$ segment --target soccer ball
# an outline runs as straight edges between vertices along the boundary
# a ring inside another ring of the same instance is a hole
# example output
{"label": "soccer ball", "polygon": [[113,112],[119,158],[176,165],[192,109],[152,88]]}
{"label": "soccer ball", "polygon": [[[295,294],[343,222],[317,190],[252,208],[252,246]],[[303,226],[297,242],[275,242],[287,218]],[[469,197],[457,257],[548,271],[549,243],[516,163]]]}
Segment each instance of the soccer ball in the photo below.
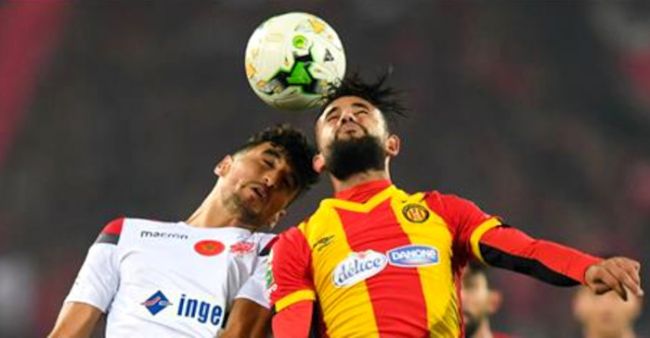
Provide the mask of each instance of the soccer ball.
{"label": "soccer ball", "polygon": [[319,104],[324,94],[331,84],[336,84],[344,77],[346,61],[342,44],[336,32],[323,20],[309,13],[293,12],[272,17],[261,24],[254,32],[248,42],[245,57],[245,67],[248,80],[255,93],[267,104],[280,109],[299,110],[313,107]]}

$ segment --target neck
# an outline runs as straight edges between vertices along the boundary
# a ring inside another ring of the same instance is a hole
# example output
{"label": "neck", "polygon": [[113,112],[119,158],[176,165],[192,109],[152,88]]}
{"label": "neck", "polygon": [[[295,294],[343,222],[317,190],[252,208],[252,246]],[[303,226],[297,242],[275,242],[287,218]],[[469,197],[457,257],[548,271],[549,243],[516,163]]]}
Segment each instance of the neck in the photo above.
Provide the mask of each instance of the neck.
{"label": "neck", "polygon": [[491,338],[493,337],[489,322],[487,319],[482,321],[477,330],[471,338]]}
{"label": "neck", "polygon": [[619,332],[608,332],[604,333],[592,328],[586,327],[583,332],[585,338],[635,338],[636,336],[633,329],[631,327],[627,327],[623,329]]}
{"label": "neck", "polygon": [[384,179],[390,179],[390,175],[387,168],[386,170],[373,170],[361,173],[355,174],[344,180],[340,180],[330,175],[330,177],[335,193],[341,191],[345,190],[360,184],[366,183],[372,181]]}
{"label": "neck", "polygon": [[222,199],[219,196],[216,186],[204,200],[201,204],[185,222],[190,225],[195,227],[204,228],[235,227],[239,227],[248,229],[252,231],[256,228],[251,225],[242,223],[237,215],[224,206]]}

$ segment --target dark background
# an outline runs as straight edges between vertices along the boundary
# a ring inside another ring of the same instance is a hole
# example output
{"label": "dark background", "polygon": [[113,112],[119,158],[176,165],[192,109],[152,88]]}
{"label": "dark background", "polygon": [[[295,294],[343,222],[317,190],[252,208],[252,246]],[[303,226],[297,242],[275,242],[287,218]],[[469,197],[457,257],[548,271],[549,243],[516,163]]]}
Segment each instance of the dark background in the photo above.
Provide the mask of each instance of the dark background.
{"label": "dark background", "polygon": [[[288,121],[311,133],[313,112],[278,112],[264,105],[247,85],[243,63],[246,41],[257,25],[270,16],[290,11],[308,11],[321,17],[335,27],[346,49],[349,70],[358,70],[369,79],[394,66],[392,83],[402,90],[411,115],[398,126],[404,149],[391,166],[395,184],[408,191],[433,189],[460,194],[533,235],[565,243],[592,253],[627,255],[648,263],[650,212],[650,4],[646,1],[445,1],[406,0],[292,1],[230,0],[225,1],[105,2],[40,1],[0,2],[0,337],[42,337],[48,332],[90,244],[106,221],[120,215],[169,220],[184,220],[214,186],[213,166],[254,132],[274,123]],[[492,271],[492,283],[504,292],[505,302],[492,327],[527,337],[568,337],[580,335],[571,310],[572,289],[558,289],[510,272]],[[315,209],[319,200],[331,193],[326,177],[320,185],[293,206],[279,230],[291,226]],[[641,334],[650,335],[650,318],[646,313],[637,326]]]}

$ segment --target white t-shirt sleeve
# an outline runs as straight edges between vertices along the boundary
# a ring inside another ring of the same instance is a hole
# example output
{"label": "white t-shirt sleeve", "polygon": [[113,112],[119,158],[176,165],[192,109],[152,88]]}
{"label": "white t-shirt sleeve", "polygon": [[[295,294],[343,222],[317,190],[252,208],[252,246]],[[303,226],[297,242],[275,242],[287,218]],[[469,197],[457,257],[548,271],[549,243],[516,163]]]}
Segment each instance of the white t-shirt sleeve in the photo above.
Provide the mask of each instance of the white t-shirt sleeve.
{"label": "white t-shirt sleeve", "polygon": [[267,289],[267,274],[271,272],[269,271],[270,257],[270,250],[272,246],[277,239],[276,235],[265,233],[258,233],[259,239],[259,248],[257,259],[254,265],[254,269],[251,275],[240,289],[235,298],[245,298],[251,300],[264,307],[270,310],[270,295]]}
{"label": "white t-shirt sleeve", "polygon": [[269,296],[266,291],[266,280],[265,276],[268,269],[268,256],[260,257],[259,258],[252,275],[239,290],[235,298],[245,298],[255,302],[260,305],[268,309],[270,308],[270,303]]}
{"label": "white t-shirt sleeve", "polygon": [[69,293],[64,302],[79,302],[91,305],[106,313],[117,291],[119,282],[119,273],[117,255],[117,245],[110,243],[95,243],[90,248],[86,258]]}

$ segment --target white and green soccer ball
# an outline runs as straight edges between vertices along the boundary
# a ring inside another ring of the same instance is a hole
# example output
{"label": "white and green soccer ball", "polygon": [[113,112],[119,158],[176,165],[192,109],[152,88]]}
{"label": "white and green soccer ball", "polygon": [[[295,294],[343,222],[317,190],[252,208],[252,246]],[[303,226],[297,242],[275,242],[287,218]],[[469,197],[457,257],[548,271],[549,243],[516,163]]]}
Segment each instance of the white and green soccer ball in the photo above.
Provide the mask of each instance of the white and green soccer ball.
{"label": "white and green soccer ball", "polygon": [[272,17],[261,24],[254,32],[248,42],[245,57],[245,67],[248,80],[255,93],[267,104],[280,109],[297,110],[311,108],[319,104],[324,94],[331,84],[335,84],[341,80],[345,74],[346,60],[342,43],[333,28],[320,18],[308,13],[293,12]]}

